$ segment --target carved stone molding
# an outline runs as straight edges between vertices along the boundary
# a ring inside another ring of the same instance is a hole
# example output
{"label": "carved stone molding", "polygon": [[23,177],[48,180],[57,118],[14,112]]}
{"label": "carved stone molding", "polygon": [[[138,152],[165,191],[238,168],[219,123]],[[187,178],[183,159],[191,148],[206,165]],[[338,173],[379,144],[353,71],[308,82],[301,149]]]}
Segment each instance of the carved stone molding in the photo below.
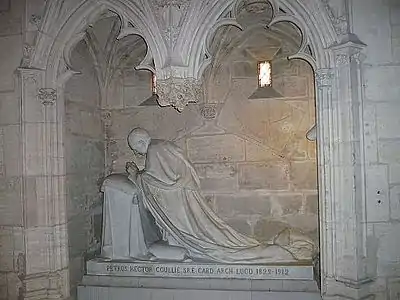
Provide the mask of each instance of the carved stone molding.
{"label": "carved stone molding", "polygon": [[316,82],[318,88],[329,87],[331,88],[334,77],[333,71],[330,69],[320,69],[315,72],[315,76]]}
{"label": "carved stone molding", "polygon": [[152,4],[155,10],[155,14],[157,19],[161,26],[163,35],[167,42],[171,45],[175,45],[178,39],[182,24],[182,21],[185,17],[191,0],[152,0]]}
{"label": "carved stone molding", "polygon": [[109,139],[110,137],[110,132],[112,124],[112,114],[110,110],[103,110],[101,113],[101,118],[104,128],[106,139]]}
{"label": "carved stone molding", "polygon": [[338,54],[337,56],[336,54],[335,61],[336,65],[339,66],[346,65],[350,63],[350,56],[346,54]]}
{"label": "carved stone molding", "polygon": [[[330,2],[330,0],[321,0],[324,5],[326,9],[328,16],[332,23],[334,27],[336,34],[340,36],[341,35],[346,35],[348,32],[348,19],[346,14],[344,13],[340,13],[336,12],[333,8],[333,6]],[[343,1],[340,3],[341,9],[343,12],[346,8],[344,3]],[[337,0],[335,3],[339,3]]]}
{"label": "carved stone molding", "polygon": [[157,6],[163,8],[163,7],[174,6],[179,7],[188,5],[190,2],[190,0],[153,0],[153,3]]}
{"label": "carved stone molding", "polygon": [[101,118],[105,125],[110,125],[112,120],[112,115],[110,110],[103,110],[101,114]]}
{"label": "carved stone molding", "polygon": [[361,63],[368,57],[365,54],[360,51],[357,51],[350,55],[350,61],[356,61],[357,63]]}
{"label": "carved stone molding", "polygon": [[23,56],[21,65],[24,67],[28,67],[29,66],[31,62],[31,58],[35,49],[34,48],[34,47],[26,43],[23,46]]}
{"label": "carved stone molding", "polygon": [[42,16],[36,14],[32,14],[29,19],[29,22],[34,25],[38,27],[39,28],[41,24],[42,20]]}
{"label": "carved stone molding", "polygon": [[181,27],[177,26],[174,26],[172,25],[168,27],[163,32],[166,39],[173,45],[175,45],[179,36],[180,31]]}
{"label": "carved stone molding", "polygon": [[217,114],[217,105],[213,104],[205,104],[201,109],[201,115],[204,119],[208,120],[212,120],[216,118]]}
{"label": "carved stone molding", "polygon": [[364,60],[366,56],[362,51],[366,45],[359,40],[353,41],[347,41],[343,43],[335,45],[330,48],[333,50],[335,59],[335,64],[337,67],[349,65],[353,61],[360,63]]}
{"label": "carved stone molding", "polygon": [[360,49],[356,48],[353,48],[353,50],[349,52],[351,53],[338,54],[335,56],[335,60],[336,66],[341,66],[350,64],[350,62],[354,61],[358,63],[362,63],[366,57],[366,55],[362,53]]}
{"label": "carved stone molding", "polygon": [[254,13],[261,13],[267,11],[270,7],[269,3],[267,1],[251,0],[244,0],[244,4],[246,11]]}
{"label": "carved stone molding", "polygon": [[194,78],[182,78],[170,77],[170,78],[157,81],[157,86],[158,102],[160,106],[172,106],[176,108],[180,113],[185,108],[188,103],[193,102],[199,102],[202,97],[202,87],[200,81]]}
{"label": "carved stone molding", "polygon": [[55,89],[51,88],[40,88],[38,94],[38,98],[42,103],[44,105],[52,105],[56,102],[57,98],[57,92]]}

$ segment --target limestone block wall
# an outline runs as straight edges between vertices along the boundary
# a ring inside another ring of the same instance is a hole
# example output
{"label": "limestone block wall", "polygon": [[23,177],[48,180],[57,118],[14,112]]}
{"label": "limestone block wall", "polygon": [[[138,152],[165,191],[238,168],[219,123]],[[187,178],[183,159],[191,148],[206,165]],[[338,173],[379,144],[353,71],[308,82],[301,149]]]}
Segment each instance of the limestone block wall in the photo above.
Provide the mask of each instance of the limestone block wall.
{"label": "limestone block wall", "polygon": [[367,218],[370,242],[368,248],[373,258],[370,264],[373,273],[378,279],[378,299],[398,299],[400,292],[400,151],[400,117],[400,4],[398,0],[379,1],[371,1],[355,0],[353,9],[355,32],[366,45],[366,58],[363,65],[364,87],[364,117],[367,193]]}
{"label": "limestone block wall", "polygon": [[74,295],[76,286],[81,280],[84,270],[84,261],[98,250],[101,237],[101,199],[99,186],[104,175],[104,136],[100,108],[100,93],[93,64],[92,65],[85,43],[81,42],[76,48],[72,56],[74,65],[82,73],[68,80],[65,89],[66,131],[65,135],[66,173],[67,211],[69,242],[69,262],[71,294]]}
{"label": "limestone block wall", "polygon": [[0,299],[5,300],[17,299],[21,293],[22,281],[21,272],[24,268],[24,245],[23,228],[24,224],[23,205],[23,199],[21,199],[22,180],[21,165],[21,121],[20,100],[15,72],[20,63],[22,56],[23,43],[22,30],[22,17],[24,1],[1,1],[0,6],[0,129]]}
{"label": "limestone block wall", "polygon": [[[129,129],[135,127],[136,120],[135,116],[143,111],[154,110],[150,107],[146,106],[139,106],[144,102],[151,97],[152,93],[151,80],[151,72],[145,70],[137,71],[131,68],[121,70],[118,76],[112,79],[112,84],[107,93],[107,102],[102,106],[106,111],[107,116],[106,131],[106,157],[107,173],[118,172],[125,172],[125,162],[130,159],[126,140]],[[148,123],[157,122],[153,119],[148,119]],[[115,122],[117,118],[119,121]]]}
{"label": "limestone block wall", "polygon": [[[271,50],[257,44],[257,35],[252,41],[234,51],[224,58],[220,64],[213,66],[206,76],[204,88],[204,103],[189,105],[181,114],[169,107],[161,108],[157,106],[139,106],[146,100],[147,94],[141,95],[143,91],[150,92],[150,80],[147,71],[132,71],[130,76],[123,79],[122,97],[115,100],[115,106],[108,106],[110,121],[107,131],[107,159],[109,163],[109,172],[124,172],[125,161],[134,159],[126,141],[126,136],[132,128],[140,126],[148,130],[154,138],[174,140],[184,150],[200,176],[202,190],[211,207],[223,218],[237,230],[262,240],[268,240],[286,227],[296,228],[307,233],[316,239],[318,232],[318,210],[315,148],[315,144],[306,140],[305,136],[307,131],[314,123],[315,114],[313,72],[304,61],[289,61],[278,57],[273,60],[273,85],[284,97],[271,99],[248,99],[257,88],[257,59],[249,53],[249,48]],[[282,55],[284,56],[287,49],[283,46]],[[142,165],[144,161],[136,161]]]}
{"label": "limestone block wall", "polygon": [[[245,233],[256,237],[261,240],[268,240],[285,227],[297,228],[315,237],[317,236],[318,213],[316,177],[315,144],[308,142],[305,138],[305,133],[314,121],[314,112],[313,75],[311,69],[306,63],[298,61],[289,62],[278,57],[272,60],[273,76],[273,87],[282,94],[281,98],[248,99],[257,88],[257,60],[249,53],[257,49],[257,41],[249,41],[231,53],[210,76],[206,93],[207,104],[203,110],[203,117],[212,117],[206,114],[206,109],[215,109],[216,115],[214,119],[207,121],[207,128],[199,130],[187,139],[187,154],[196,167],[201,177],[202,188],[217,213],[222,216],[233,226]],[[258,47],[268,51],[268,47]]]}

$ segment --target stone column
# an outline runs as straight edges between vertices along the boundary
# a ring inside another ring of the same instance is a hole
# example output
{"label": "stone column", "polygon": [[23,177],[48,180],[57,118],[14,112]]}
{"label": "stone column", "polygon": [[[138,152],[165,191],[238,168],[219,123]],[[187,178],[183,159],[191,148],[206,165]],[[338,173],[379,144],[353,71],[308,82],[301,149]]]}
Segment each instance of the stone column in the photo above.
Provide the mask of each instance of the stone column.
{"label": "stone column", "polygon": [[[322,271],[324,279],[323,286],[323,293],[325,298],[341,296],[351,299],[360,299],[369,296],[368,284],[373,281],[368,268],[367,244],[366,208],[364,143],[363,138],[363,104],[361,96],[361,85],[359,56],[363,46],[352,42],[348,42],[332,48],[336,61],[336,68],[333,73],[323,71],[317,72],[318,93],[321,100],[319,111],[319,134],[323,139],[319,145],[320,155],[320,164],[325,172],[319,173],[325,178],[320,178],[320,185],[322,196],[321,220],[323,220],[321,236],[322,240],[323,255]],[[324,80],[328,77],[334,79],[331,86]],[[328,89],[333,89],[330,97]]]}
{"label": "stone column", "polygon": [[333,186],[332,179],[332,169],[331,164],[333,155],[332,151],[333,140],[332,123],[333,119],[332,112],[332,87],[334,74],[332,69],[320,69],[315,72],[316,97],[317,125],[317,131],[318,175],[319,200],[320,238],[320,252],[321,259],[320,263],[321,273],[321,285],[322,293],[326,293],[326,279],[330,277],[333,272],[334,267],[333,254],[333,221],[334,216],[332,212],[334,207],[333,202],[334,197],[331,191]]}
{"label": "stone column", "polygon": [[21,93],[21,111],[22,179],[23,183],[22,194],[24,214],[25,259],[24,282],[24,299],[63,299],[69,297],[68,276],[68,250],[65,212],[66,208],[65,202],[63,157],[61,109],[61,104],[57,103],[57,92],[54,88],[44,86],[44,71],[35,69],[19,69],[19,74]]}

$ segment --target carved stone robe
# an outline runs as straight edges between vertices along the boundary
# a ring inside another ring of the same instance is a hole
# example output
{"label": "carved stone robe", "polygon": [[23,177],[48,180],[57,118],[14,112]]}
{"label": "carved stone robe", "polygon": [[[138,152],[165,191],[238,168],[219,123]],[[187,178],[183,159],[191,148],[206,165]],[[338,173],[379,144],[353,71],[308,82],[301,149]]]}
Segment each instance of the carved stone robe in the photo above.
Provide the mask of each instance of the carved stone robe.
{"label": "carved stone robe", "polygon": [[133,258],[140,259],[147,259],[149,255],[149,249],[152,244],[160,239],[161,237],[152,217],[144,208],[141,200],[142,194],[140,190],[135,183],[129,180],[127,175],[123,174],[112,174],[105,179],[102,186],[102,190],[104,194],[103,217],[102,256],[112,259],[129,259]]}
{"label": "carved stone robe", "polygon": [[148,149],[145,167],[145,171],[139,176],[138,180],[144,193],[144,205],[150,211],[161,230],[165,239],[169,244],[186,248],[190,257],[194,259],[230,263],[256,263],[289,262],[297,260],[310,260],[313,249],[313,243],[306,238],[286,232],[284,238],[280,235],[270,242],[263,244],[236,231],[215,214],[207,204],[200,190],[199,178],[194,168],[177,146],[171,142],[153,139]]}

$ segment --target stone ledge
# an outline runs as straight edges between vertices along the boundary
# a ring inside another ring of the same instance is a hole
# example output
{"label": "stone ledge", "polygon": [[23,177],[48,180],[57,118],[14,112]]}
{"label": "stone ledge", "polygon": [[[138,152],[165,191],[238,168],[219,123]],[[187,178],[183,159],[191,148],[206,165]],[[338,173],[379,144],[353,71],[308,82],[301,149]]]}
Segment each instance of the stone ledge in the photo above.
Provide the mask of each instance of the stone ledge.
{"label": "stone ledge", "polygon": [[210,300],[320,300],[322,299],[319,293],[315,292],[274,292],[264,291],[218,290],[174,289],[128,288],[127,288],[92,286],[78,286],[78,300],[107,300],[111,299],[116,300],[130,299],[151,300],[186,300],[190,299],[195,300],[205,299]]}
{"label": "stone ledge", "polygon": [[311,280],[254,280],[232,279],[209,279],[179,278],[145,277],[121,277],[101,275],[102,276],[90,275],[85,275],[80,286],[86,286],[126,288],[137,288],[160,289],[202,290],[247,291],[278,292],[300,292],[319,293],[316,281]]}

